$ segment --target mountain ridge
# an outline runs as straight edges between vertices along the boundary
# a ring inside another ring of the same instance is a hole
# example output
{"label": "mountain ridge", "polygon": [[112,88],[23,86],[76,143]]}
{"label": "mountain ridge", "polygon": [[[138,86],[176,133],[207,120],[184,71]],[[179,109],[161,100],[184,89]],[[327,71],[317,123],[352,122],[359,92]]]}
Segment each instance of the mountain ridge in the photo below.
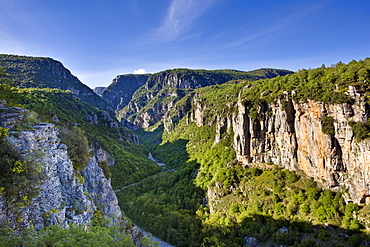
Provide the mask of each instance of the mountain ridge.
{"label": "mountain ridge", "polygon": [[111,111],[112,107],[107,103],[95,94],[91,88],[84,84],[66,68],[64,66],[61,62],[48,57],[40,57],[22,56],[6,54],[0,54],[0,65],[5,68],[8,76],[12,79],[14,84],[22,88],[28,88],[32,87],[37,88],[57,88],[63,90],[69,90],[82,100],[95,106],[101,109]]}
{"label": "mountain ridge", "polygon": [[179,68],[162,71],[151,75],[143,85],[135,91],[129,103],[123,108],[117,112],[117,117],[124,120],[137,127],[148,127],[157,123],[168,111],[174,103],[184,97],[193,90],[197,88],[218,84],[222,84],[232,80],[256,80],[268,77],[268,78],[280,75],[284,75],[294,73],[286,70],[268,69],[261,69],[248,72],[233,70],[195,70]]}

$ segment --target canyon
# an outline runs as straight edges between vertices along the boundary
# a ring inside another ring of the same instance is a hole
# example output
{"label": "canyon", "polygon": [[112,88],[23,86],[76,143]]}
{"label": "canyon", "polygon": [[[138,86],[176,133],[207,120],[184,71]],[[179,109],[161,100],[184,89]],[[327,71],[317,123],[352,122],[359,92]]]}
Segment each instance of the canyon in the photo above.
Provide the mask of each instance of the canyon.
{"label": "canyon", "polygon": [[[227,238],[223,231],[237,231],[244,226],[239,219],[230,229],[220,227],[212,230],[208,222],[220,218],[220,222],[227,222],[223,217],[234,209],[238,216],[232,216],[233,221],[254,206],[245,190],[250,170],[257,175],[273,169],[285,179],[292,171],[296,180],[314,181],[318,186],[316,199],[330,191],[336,192],[349,208],[354,204],[364,209],[370,203],[370,126],[369,84],[370,70],[364,64],[369,64],[369,60],[361,61],[353,77],[339,63],[336,67],[294,72],[284,70],[264,69],[247,72],[231,70],[200,70],[176,69],[142,75],[118,75],[108,87],[98,88],[94,91],[85,86],[58,62],[48,58],[31,58],[2,55],[9,72],[19,81],[16,89],[8,87],[4,99],[0,101],[0,125],[7,133],[6,141],[24,158],[36,164],[40,179],[33,181],[35,195],[12,204],[5,194],[0,195],[0,221],[17,231],[28,228],[42,229],[51,225],[58,225],[68,228],[70,224],[82,225],[93,222],[100,213],[108,222],[107,226],[118,224],[131,227],[121,210],[123,206],[142,225],[147,221],[170,222],[168,232],[159,237],[172,244],[182,240],[180,246],[186,246],[186,240],[177,238],[176,227],[182,226],[181,230],[194,227],[213,233],[219,231]],[[60,134],[65,129],[78,130],[88,145],[86,166],[76,166],[76,158],[69,151],[74,150],[73,143],[64,144]],[[354,210],[347,214],[343,210],[335,216],[359,221],[366,230],[370,226],[365,217],[357,215]],[[332,221],[314,215],[315,207],[309,216],[319,224]],[[276,202],[288,212],[289,202],[276,196]],[[150,154],[166,163],[168,169],[160,169]],[[138,246],[139,232],[133,226],[130,233]],[[21,70],[37,67],[31,77]],[[265,188],[266,197],[275,192],[275,188]],[[309,189],[300,185],[301,193],[308,193]],[[349,226],[337,219],[333,224]],[[278,210],[274,208],[269,211],[274,216]],[[212,241],[205,234],[202,241]],[[242,239],[257,235],[237,236]],[[240,171],[245,172],[245,177],[240,177]],[[301,209],[296,204],[296,214]],[[357,66],[354,62],[347,66]]]}

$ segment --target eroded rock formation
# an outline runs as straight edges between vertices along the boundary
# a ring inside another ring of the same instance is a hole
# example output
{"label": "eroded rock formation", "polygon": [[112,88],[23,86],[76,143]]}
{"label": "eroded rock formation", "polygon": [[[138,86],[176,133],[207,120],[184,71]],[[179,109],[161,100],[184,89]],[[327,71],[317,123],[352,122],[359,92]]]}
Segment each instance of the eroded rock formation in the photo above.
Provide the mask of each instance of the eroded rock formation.
{"label": "eroded rock formation", "polygon": [[[259,105],[257,111],[257,117],[251,118],[250,113],[252,106],[247,103],[243,103],[243,99],[239,99],[233,110],[223,115],[218,115],[213,117],[207,116],[212,121],[216,121],[216,133],[214,143],[219,142],[221,135],[226,132],[233,133],[233,146],[235,150],[237,159],[241,164],[248,165],[266,163],[273,163],[288,169],[297,171],[313,178],[325,188],[336,190],[346,189],[348,191],[345,195],[347,201],[353,201],[357,203],[369,202],[370,194],[370,139],[356,140],[350,121],[367,122],[369,105],[365,102],[365,98],[355,92],[355,88],[350,88],[349,93],[356,103],[330,104],[316,101],[300,102],[295,102],[288,97],[284,100],[279,100],[272,103],[264,103]],[[198,126],[212,123],[206,121],[204,112],[207,108],[206,104],[199,102],[194,96],[192,109],[187,115],[187,121],[193,121]],[[333,118],[333,134],[323,132],[324,116]]]}
{"label": "eroded rock formation", "polygon": [[[44,174],[43,178],[38,188],[39,194],[28,203],[19,207],[15,206],[8,202],[4,197],[0,197],[0,221],[9,225],[15,229],[21,229],[32,226],[39,230],[42,226],[55,225],[60,225],[64,227],[68,227],[69,223],[80,224],[90,222],[96,209],[100,210],[104,214],[111,218],[113,224],[122,217],[117,198],[110,184],[110,180],[106,179],[102,170],[98,165],[98,161],[102,162],[106,162],[111,165],[115,162],[103,149],[92,150],[96,155],[92,156],[88,162],[88,166],[81,171],[76,171],[73,167],[72,162],[67,153],[67,146],[61,142],[57,135],[59,130],[53,124],[39,123],[26,130],[16,131],[9,131],[10,134],[7,139],[21,155],[27,159],[31,157],[40,167],[40,172]],[[5,111],[13,114],[2,114],[3,117],[9,119],[0,122],[1,127],[8,127],[13,124],[14,117],[19,120],[21,115],[22,120],[28,111],[16,108],[13,109],[1,108]]]}

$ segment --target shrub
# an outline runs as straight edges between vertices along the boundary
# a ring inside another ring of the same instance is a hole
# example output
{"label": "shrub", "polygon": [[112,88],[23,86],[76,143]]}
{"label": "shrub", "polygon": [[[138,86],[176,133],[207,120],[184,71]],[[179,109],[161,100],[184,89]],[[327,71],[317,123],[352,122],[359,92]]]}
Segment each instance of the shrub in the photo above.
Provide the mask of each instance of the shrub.
{"label": "shrub", "polygon": [[333,117],[324,115],[321,119],[322,128],[322,132],[325,134],[330,135],[334,135],[335,133],[334,123],[334,119]]}
{"label": "shrub", "polygon": [[69,157],[72,161],[74,169],[79,170],[83,169],[88,165],[89,157],[89,148],[88,141],[84,134],[83,130],[76,126],[74,126],[70,129],[65,127],[59,131],[59,135],[61,142],[67,145],[68,149],[67,149]]}
{"label": "shrub", "polygon": [[35,161],[35,157],[31,156],[26,159],[21,156],[18,152],[6,139],[8,135],[8,129],[0,127],[0,179],[1,189],[5,196],[8,202],[16,202],[20,201],[23,203],[37,196],[38,192],[37,186],[43,178],[43,174],[41,172],[40,165]]}
{"label": "shrub", "polygon": [[349,124],[351,127],[354,133],[355,139],[358,141],[360,141],[370,137],[370,124],[368,123],[351,121],[350,120]]}
{"label": "shrub", "polygon": [[98,164],[100,168],[102,168],[104,174],[107,179],[110,179],[112,175],[112,174],[108,165],[108,162],[106,161],[99,161]]}

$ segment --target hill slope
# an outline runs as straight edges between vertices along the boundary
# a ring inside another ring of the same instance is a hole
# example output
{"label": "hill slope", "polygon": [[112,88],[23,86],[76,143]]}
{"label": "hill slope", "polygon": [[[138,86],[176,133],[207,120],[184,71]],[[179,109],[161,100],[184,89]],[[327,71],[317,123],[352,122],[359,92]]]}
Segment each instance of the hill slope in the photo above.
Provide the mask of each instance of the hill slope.
{"label": "hill slope", "polygon": [[135,91],[140,87],[145,84],[150,74],[142,75],[126,74],[128,75],[119,75],[113,79],[112,83],[102,92],[101,97],[111,105],[113,106],[115,111],[120,110],[126,106],[131,99]]}
{"label": "hill slope", "polygon": [[118,195],[121,206],[133,221],[162,238],[178,246],[231,246],[252,245],[271,246],[275,245],[298,246],[356,246],[368,244],[370,224],[369,188],[370,128],[368,121],[370,114],[369,96],[370,92],[370,59],[352,61],[347,65],[340,63],[332,67],[303,70],[291,75],[250,82],[228,83],[195,89],[193,93],[175,103],[164,119],[165,127],[161,126],[151,131],[137,131],[151,149],[153,155],[177,171],[161,175],[161,179],[148,179]]}
{"label": "hill slope", "polygon": [[23,88],[57,88],[63,90],[69,90],[82,100],[100,109],[107,110],[112,110],[112,107],[94,93],[92,89],[82,83],[77,77],[73,76],[69,70],[64,67],[62,63],[51,58],[22,56],[0,54],[0,66],[4,67],[9,77],[12,78],[16,86]]}
{"label": "hill slope", "polygon": [[155,124],[162,120],[163,116],[167,113],[174,103],[191,93],[194,89],[212,85],[221,84],[233,80],[247,80],[249,81],[273,77],[279,75],[283,75],[292,73],[292,71],[271,69],[264,69],[248,72],[232,70],[201,70],[179,69],[168,70],[151,75],[147,80],[144,85],[139,88],[133,95],[131,100],[126,107],[116,113],[119,118],[127,121],[137,127],[142,127],[146,128]]}

